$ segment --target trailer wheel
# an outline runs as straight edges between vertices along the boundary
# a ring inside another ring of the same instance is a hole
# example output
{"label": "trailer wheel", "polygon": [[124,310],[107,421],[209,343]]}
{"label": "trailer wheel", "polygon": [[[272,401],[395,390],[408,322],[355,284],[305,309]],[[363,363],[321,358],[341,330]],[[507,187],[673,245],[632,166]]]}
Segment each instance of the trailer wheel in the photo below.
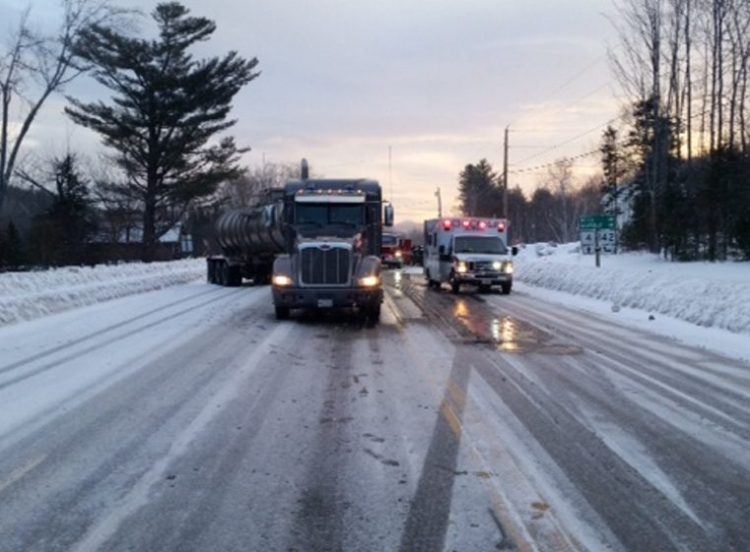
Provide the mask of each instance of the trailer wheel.
{"label": "trailer wheel", "polygon": [[211,284],[214,284],[216,279],[215,274],[215,263],[212,259],[208,259],[207,262],[207,282]]}
{"label": "trailer wheel", "polygon": [[289,318],[290,311],[288,307],[282,306],[275,306],[275,315],[277,320],[285,320]]}
{"label": "trailer wheel", "polygon": [[242,282],[242,275],[240,266],[230,266],[226,264],[227,275],[226,280],[226,285],[232,287],[236,287],[241,286]]}
{"label": "trailer wheel", "polygon": [[217,266],[217,278],[219,285],[223,286],[227,286],[229,281],[229,267],[227,261],[220,261]]}
{"label": "trailer wheel", "polygon": [[430,288],[437,288],[439,287],[439,283],[431,278],[431,276],[429,270],[426,270],[425,273],[427,281],[427,287]]}

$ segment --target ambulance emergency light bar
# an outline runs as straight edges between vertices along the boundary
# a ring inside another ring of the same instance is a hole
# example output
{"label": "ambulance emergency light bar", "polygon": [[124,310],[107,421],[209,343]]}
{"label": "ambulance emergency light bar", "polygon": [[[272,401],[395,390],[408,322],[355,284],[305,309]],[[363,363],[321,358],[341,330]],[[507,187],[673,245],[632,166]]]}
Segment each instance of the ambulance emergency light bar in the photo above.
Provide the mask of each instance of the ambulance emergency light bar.
{"label": "ambulance emergency light bar", "polygon": [[[456,228],[471,229],[486,230],[492,226],[494,226],[494,221],[490,223],[486,220],[462,219],[443,219],[442,224],[445,231],[450,230],[455,227]],[[499,221],[497,224],[497,232],[504,232],[506,228],[506,225],[504,221]]]}

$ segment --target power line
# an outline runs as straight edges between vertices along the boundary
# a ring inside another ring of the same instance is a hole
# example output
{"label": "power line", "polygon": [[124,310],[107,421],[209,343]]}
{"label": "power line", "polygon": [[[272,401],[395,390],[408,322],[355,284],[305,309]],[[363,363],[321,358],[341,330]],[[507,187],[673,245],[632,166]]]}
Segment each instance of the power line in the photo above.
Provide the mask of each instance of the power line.
{"label": "power line", "polygon": [[[544,164],[510,171],[511,174],[521,174],[537,172],[546,169],[555,165],[558,162],[556,161]],[[571,160],[571,161],[584,158],[592,155],[600,153],[600,149],[597,149],[589,151],[573,156],[567,156],[562,159]]]}
{"label": "power line", "polygon": [[[609,120],[561,142],[542,151],[522,159],[515,164],[518,165],[522,164],[528,161],[539,157],[557,149],[587,135],[624,118],[621,116]],[[517,172],[523,169],[516,169],[511,172]]]}

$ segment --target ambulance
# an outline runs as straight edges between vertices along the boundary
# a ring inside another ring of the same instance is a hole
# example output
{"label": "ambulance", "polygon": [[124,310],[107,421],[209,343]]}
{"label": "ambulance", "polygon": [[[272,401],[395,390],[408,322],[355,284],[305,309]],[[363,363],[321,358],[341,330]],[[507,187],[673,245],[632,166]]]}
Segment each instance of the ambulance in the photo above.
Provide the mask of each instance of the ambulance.
{"label": "ambulance", "polygon": [[424,221],[424,271],[429,287],[439,289],[443,283],[448,283],[454,293],[458,293],[464,285],[483,291],[499,287],[503,294],[509,294],[512,288],[513,274],[512,256],[517,254],[517,247],[509,248],[507,244],[508,223],[505,219],[468,217],[452,217]]}

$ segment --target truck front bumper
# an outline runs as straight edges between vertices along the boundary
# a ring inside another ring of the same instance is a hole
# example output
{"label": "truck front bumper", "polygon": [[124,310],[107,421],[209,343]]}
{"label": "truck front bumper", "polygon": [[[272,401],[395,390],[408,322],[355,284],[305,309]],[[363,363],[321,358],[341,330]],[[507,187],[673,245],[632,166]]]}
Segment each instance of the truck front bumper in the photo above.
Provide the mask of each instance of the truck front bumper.
{"label": "truck front bumper", "polygon": [[383,288],[348,288],[284,287],[272,286],[273,304],[278,307],[297,308],[324,308],[369,307],[380,305],[383,300]]}

